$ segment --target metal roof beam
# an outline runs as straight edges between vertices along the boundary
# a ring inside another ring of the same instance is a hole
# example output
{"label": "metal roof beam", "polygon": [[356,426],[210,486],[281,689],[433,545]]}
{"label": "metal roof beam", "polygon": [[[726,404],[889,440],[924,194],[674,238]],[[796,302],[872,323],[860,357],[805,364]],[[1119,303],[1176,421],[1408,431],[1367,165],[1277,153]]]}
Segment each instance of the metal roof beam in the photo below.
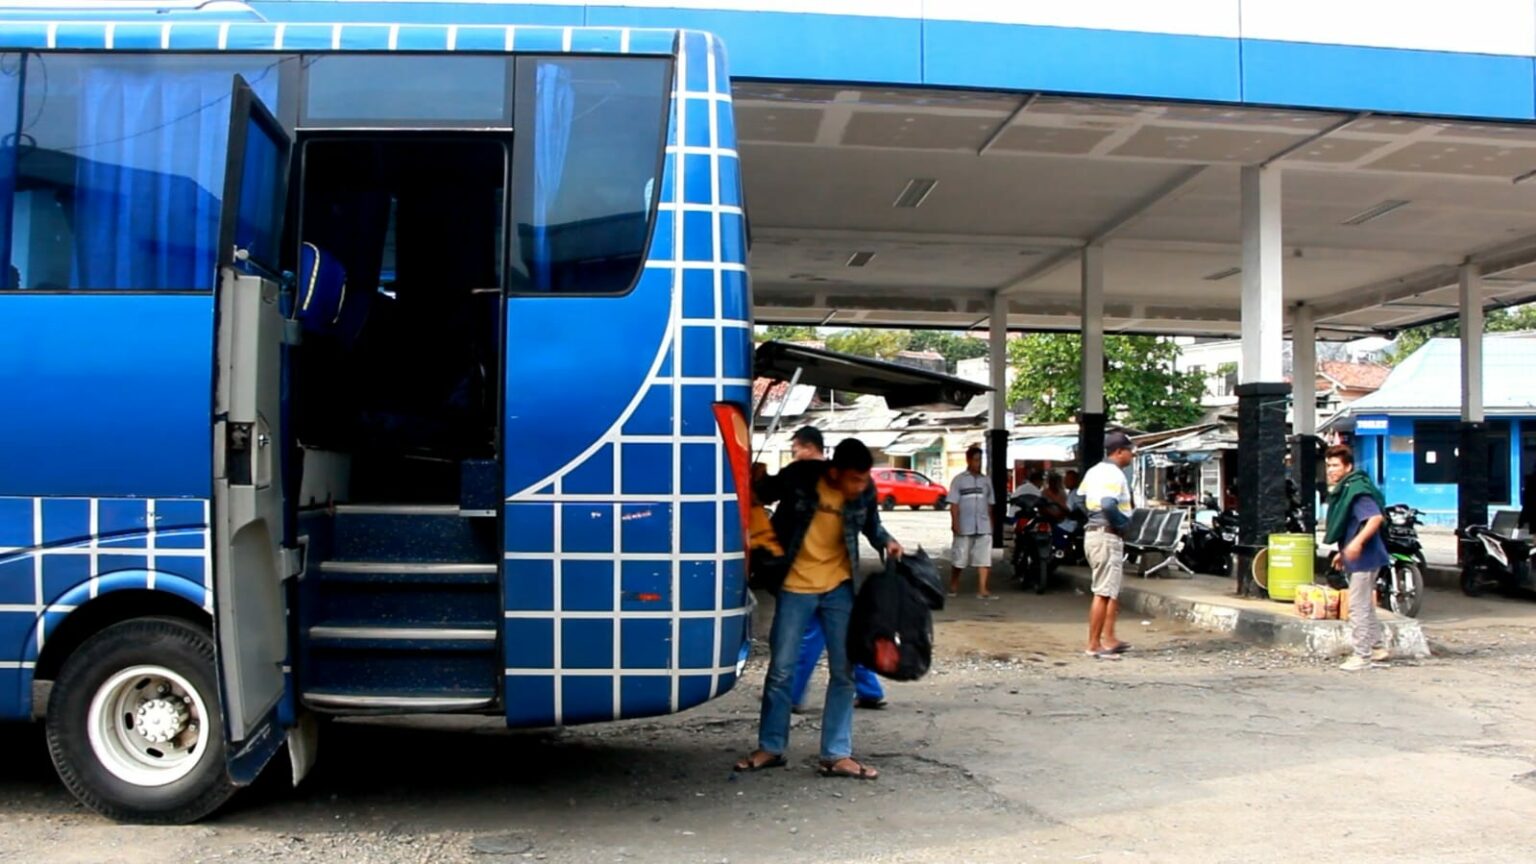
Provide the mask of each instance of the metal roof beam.
{"label": "metal roof beam", "polygon": [[1370,116],[1372,112],[1361,112],[1342,120],[1301,140],[1288,145],[1259,163],[1259,167],[1267,167],[1290,156],[1306,147],[1310,146],[1360,120]]}
{"label": "metal roof beam", "polygon": [[1536,234],[1473,254],[1461,261],[1430,267],[1340,293],[1349,300],[1315,304],[1319,321],[1337,317],[1377,307],[1386,307],[1428,292],[1458,285],[1460,265],[1467,263],[1479,265],[1485,275],[1496,275],[1536,263]]}
{"label": "metal roof beam", "polygon": [[977,156],[985,155],[1020,116],[1027,112],[1039,97],[1040,93],[1030,93],[1024,97],[1011,114],[997,126],[982,145],[977,149]]}
{"label": "metal roof beam", "polygon": [[1157,205],[1180,194],[1209,169],[1208,165],[1187,166],[1174,174],[1170,179],[1099,227],[1077,248],[1056,253],[1029,269],[1009,283],[999,288],[997,293],[1010,297],[1023,287],[1048,275],[1078,257],[1082,248],[1105,243],[1146,216]]}

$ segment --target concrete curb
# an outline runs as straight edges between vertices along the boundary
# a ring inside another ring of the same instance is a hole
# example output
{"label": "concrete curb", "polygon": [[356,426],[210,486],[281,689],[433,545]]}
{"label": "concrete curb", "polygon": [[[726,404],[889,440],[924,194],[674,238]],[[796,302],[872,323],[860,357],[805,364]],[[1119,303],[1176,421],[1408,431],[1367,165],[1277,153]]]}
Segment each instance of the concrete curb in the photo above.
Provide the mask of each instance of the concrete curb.
{"label": "concrete curb", "polygon": [[1431,564],[1424,569],[1423,578],[1426,585],[1430,587],[1457,591],[1461,590],[1461,573],[1460,569],[1448,566]]}
{"label": "concrete curb", "polygon": [[[1120,595],[1121,607],[1140,615],[1178,620],[1209,631],[1228,634],[1245,642],[1291,651],[1308,656],[1324,658],[1344,656],[1352,651],[1347,622],[1309,620],[1296,617],[1287,606],[1277,604],[1273,612],[1160,593],[1137,587],[1135,577],[1130,576]],[[1387,643],[1394,657],[1418,659],[1431,656],[1428,644],[1418,620],[1399,617],[1378,609],[1386,632]],[[1089,589],[1091,578],[1086,572],[1065,571],[1073,586],[1086,593]]]}

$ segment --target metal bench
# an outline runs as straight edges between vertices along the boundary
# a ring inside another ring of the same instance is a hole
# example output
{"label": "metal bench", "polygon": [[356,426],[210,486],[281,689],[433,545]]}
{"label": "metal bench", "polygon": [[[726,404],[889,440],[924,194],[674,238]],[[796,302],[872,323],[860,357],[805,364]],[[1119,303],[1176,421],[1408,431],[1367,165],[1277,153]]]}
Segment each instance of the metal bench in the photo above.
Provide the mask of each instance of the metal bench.
{"label": "metal bench", "polygon": [[1145,533],[1149,517],[1154,511],[1143,508],[1135,508],[1129,518],[1129,522],[1123,534],[1125,545],[1128,551],[1140,541]]}
{"label": "metal bench", "polygon": [[[1175,568],[1189,575],[1194,574],[1176,555],[1177,548],[1183,537],[1188,513],[1182,509],[1149,510],[1143,522],[1141,531],[1134,537],[1128,529],[1125,542],[1128,558],[1134,554],[1143,577],[1149,577],[1161,571]],[[1155,553],[1161,557],[1157,564],[1149,568],[1142,566],[1142,554]]]}

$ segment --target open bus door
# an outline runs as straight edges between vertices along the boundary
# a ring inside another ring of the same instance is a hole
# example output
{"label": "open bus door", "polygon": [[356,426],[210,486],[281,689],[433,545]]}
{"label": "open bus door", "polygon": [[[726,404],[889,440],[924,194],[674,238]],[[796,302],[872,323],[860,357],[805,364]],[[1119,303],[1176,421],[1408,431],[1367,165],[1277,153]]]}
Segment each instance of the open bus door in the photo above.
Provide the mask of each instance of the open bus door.
{"label": "open bus door", "polygon": [[284,666],[288,644],[284,584],[296,569],[283,549],[282,444],[282,348],[286,323],[279,303],[278,261],[291,146],[288,134],[240,76],[234,79],[219,246],[215,344],[213,560],[215,634],[226,731],[229,776],[237,785],[251,782],[284,740],[276,712],[285,691]]}

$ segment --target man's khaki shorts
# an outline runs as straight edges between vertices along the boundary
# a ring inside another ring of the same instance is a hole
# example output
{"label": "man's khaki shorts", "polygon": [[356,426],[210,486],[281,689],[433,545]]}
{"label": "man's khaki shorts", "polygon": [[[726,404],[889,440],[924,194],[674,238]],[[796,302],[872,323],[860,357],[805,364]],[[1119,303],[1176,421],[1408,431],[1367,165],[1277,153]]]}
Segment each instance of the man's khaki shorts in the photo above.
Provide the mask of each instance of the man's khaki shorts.
{"label": "man's khaki shorts", "polygon": [[1123,584],[1124,543],[1121,537],[1102,530],[1090,530],[1084,535],[1085,552],[1092,573],[1091,590],[1094,595],[1111,599],[1117,599]]}
{"label": "man's khaki shorts", "polygon": [[951,553],[951,562],[953,567],[958,569],[977,568],[990,568],[992,563],[992,535],[955,535]]}

